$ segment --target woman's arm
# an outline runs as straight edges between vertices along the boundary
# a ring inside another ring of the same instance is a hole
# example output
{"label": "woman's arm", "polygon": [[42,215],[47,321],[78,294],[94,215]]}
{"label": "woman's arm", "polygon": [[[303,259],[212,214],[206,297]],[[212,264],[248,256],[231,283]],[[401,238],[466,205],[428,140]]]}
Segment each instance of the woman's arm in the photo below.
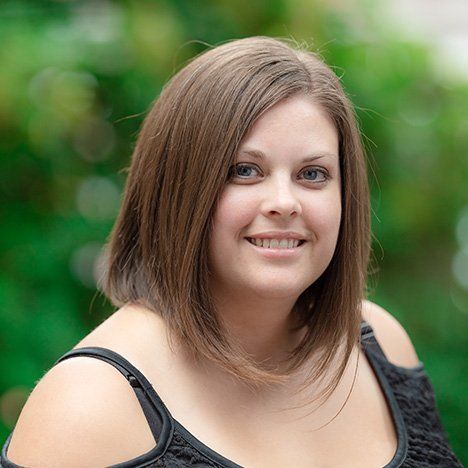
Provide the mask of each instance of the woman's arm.
{"label": "woman's arm", "polygon": [[132,459],[152,449],[156,444],[135,394],[125,378],[116,369],[105,363],[92,358],[76,357],[57,364],[42,378],[29,397],[16,424],[7,454],[9,460],[19,465],[32,467],[90,467],[107,466]]}

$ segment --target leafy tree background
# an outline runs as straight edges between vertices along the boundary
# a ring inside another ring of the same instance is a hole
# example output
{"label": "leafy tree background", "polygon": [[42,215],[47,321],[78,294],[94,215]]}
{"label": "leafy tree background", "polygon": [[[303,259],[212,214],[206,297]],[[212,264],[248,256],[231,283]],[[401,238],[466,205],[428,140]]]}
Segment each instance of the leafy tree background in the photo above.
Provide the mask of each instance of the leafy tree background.
{"label": "leafy tree background", "polygon": [[356,2],[349,12],[312,0],[186,0],[142,1],[80,1],[58,2],[4,1],[0,6],[0,167],[1,221],[0,242],[0,443],[7,438],[31,389],[57,359],[112,312],[112,307],[96,289],[95,277],[99,272],[99,255],[115,220],[134,142],[144,115],[168,78],[192,56],[224,40],[254,35],[290,37],[320,52],[338,74],[356,107],[368,151],[372,190],[375,272],[371,278],[371,299],[391,311],[407,329],[433,383],[442,419],[453,447],[461,461],[468,462],[468,447],[463,438],[468,421],[467,407],[468,213],[466,196],[468,132],[468,83],[444,79],[434,66],[428,47],[408,40],[396,27],[383,22],[379,2]]}

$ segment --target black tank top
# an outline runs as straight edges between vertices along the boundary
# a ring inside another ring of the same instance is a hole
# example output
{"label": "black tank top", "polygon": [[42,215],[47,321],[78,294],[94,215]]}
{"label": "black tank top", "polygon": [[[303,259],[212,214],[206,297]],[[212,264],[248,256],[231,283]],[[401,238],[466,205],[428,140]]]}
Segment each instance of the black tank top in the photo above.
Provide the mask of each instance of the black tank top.
{"label": "black tank top", "polygon": [[[368,323],[363,321],[361,327],[361,345],[383,391],[396,428],[398,441],[397,448],[393,458],[385,468],[408,467],[463,467],[451,449],[441,422],[436,403],[433,388],[422,362],[416,367],[409,369],[392,364],[387,359],[376,339],[372,329]],[[195,437],[176,420],[172,416],[146,377],[128,361],[118,354],[106,348],[89,347],[71,350],[61,357],[55,364],[75,356],[86,356],[100,359],[110,364],[122,373],[132,387],[139,401],[155,439],[155,447],[147,453],[128,461],[114,465],[110,468],[163,467],[194,467],[203,468],[208,467],[241,468],[237,464],[211,449]],[[0,459],[0,468],[18,468],[18,466],[7,459],[7,451],[12,434],[10,434],[3,447]]]}

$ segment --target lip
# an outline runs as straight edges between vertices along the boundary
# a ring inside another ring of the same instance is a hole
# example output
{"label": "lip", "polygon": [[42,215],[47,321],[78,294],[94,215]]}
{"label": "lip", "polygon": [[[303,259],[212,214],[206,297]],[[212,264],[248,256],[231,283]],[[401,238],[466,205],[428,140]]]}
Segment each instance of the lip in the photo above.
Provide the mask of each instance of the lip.
{"label": "lip", "polygon": [[281,248],[267,248],[259,247],[251,243],[248,239],[244,238],[245,241],[257,252],[263,256],[267,258],[274,259],[293,259],[301,255],[302,248],[306,245],[307,241],[296,247],[291,249]]}
{"label": "lip", "polygon": [[290,239],[307,240],[307,236],[296,232],[290,231],[269,231],[261,233],[253,234],[246,236],[250,238],[269,239],[283,239],[287,238]]}

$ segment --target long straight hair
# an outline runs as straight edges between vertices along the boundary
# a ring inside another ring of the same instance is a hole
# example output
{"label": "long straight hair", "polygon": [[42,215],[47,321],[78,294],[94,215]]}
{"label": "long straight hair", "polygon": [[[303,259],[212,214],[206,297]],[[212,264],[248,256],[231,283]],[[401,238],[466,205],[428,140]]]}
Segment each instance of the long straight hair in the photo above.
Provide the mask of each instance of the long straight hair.
{"label": "long straight hair", "polygon": [[[178,339],[196,357],[209,359],[243,381],[254,386],[284,382],[313,355],[321,356],[309,378],[313,380],[323,377],[333,359],[342,350],[342,357],[336,373],[324,393],[329,395],[339,383],[352,351],[360,336],[361,306],[364,297],[370,249],[370,212],[366,160],[353,108],[336,75],[316,54],[285,40],[259,36],[230,41],[200,54],[174,75],[164,87],[144,121],[132,157],[122,205],[107,246],[107,261],[101,289],[116,307],[131,303],[144,305],[163,317],[172,338]],[[299,327],[307,327],[302,340],[289,356],[283,369],[269,369],[254,360],[233,341],[222,324],[209,293],[208,243],[217,203],[228,179],[228,174],[242,140],[257,119],[275,104],[294,95],[305,95],[322,107],[336,127],[339,137],[342,216],[336,248],[330,263],[322,275],[299,296],[293,309]]]}

